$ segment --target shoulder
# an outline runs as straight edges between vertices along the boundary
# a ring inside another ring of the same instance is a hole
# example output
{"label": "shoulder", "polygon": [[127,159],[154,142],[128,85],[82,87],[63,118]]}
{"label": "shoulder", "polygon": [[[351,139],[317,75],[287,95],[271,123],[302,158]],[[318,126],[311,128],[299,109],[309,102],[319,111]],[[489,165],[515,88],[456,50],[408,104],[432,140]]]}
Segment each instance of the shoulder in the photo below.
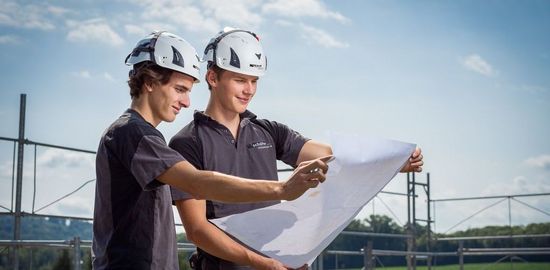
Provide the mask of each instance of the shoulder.
{"label": "shoulder", "polygon": [[172,137],[170,141],[169,146],[172,147],[183,144],[186,145],[199,143],[199,141],[197,131],[197,126],[195,122],[196,121],[192,121],[184,127]]}
{"label": "shoulder", "polygon": [[275,121],[270,120],[266,119],[254,118],[250,120],[252,121],[251,122],[259,126],[268,131],[273,135],[290,130],[290,128],[286,125],[282,123]]}
{"label": "shoulder", "polygon": [[134,144],[138,144],[143,137],[150,136],[158,137],[164,141],[164,138],[161,132],[140,117],[132,114],[133,113],[126,112],[114,122],[111,125],[106,131],[104,136],[106,140],[113,143]]}

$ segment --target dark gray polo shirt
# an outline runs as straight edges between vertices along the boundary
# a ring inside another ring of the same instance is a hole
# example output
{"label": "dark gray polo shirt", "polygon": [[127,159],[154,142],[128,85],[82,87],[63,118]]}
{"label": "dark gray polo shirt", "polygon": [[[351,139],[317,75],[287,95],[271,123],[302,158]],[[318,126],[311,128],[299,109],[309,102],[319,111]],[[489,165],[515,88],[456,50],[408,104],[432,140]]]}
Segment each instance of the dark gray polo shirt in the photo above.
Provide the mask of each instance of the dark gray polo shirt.
{"label": "dark gray polo shirt", "polygon": [[178,269],[177,247],[169,187],[155,179],[176,163],[185,160],[180,154],[168,147],[161,133],[154,127],[143,119],[136,111],[129,109],[106,130],[100,142],[96,158],[96,187],[93,230],[93,240],[92,249],[94,269]]}
{"label": "dark gray polo shirt", "polygon": [[[194,120],[177,133],[170,141],[169,146],[177,151],[198,169],[216,171],[231,175],[254,179],[278,180],[277,167],[276,161],[280,160],[294,167],[301,149],[308,139],[284,125],[276,122],[257,118],[253,113],[247,111],[242,114],[237,139],[234,139],[229,129],[203,113],[196,111],[194,115]],[[247,203],[231,204],[214,201],[207,201],[207,219],[218,218],[275,204],[279,201],[253,203]],[[172,188],[172,200],[192,199],[191,195]],[[220,267],[226,269],[232,269],[225,267]]]}

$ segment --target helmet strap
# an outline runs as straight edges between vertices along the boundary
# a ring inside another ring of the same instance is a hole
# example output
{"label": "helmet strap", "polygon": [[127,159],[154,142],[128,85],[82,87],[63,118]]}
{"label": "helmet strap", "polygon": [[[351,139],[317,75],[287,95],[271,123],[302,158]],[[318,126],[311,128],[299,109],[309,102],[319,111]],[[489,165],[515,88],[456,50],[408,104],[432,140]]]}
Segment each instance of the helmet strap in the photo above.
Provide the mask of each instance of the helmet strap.
{"label": "helmet strap", "polygon": [[[143,45],[138,46],[126,57],[125,61],[126,63],[130,56],[137,56],[142,52],[147,52],[150,54],[150,58],[152,62],[156,64],[156,61],[154,53],[156,43],[161,34],[167,31],[156,31],[153,36],[149,42]],[[136,73],[134,72],[136,71],[130,70],[129,75],[131,76]]]}

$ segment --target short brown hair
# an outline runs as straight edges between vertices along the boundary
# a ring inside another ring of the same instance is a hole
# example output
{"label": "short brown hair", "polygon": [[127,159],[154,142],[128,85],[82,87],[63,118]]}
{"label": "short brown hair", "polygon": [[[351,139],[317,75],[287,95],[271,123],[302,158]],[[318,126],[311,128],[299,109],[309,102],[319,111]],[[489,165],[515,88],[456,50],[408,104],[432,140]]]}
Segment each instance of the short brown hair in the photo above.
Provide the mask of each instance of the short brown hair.
{"label": "short brown hair", "polygon": [[216,75],[218,79],[220,78],[222,74],[225,70],[221,68],[214,64],[210,64],[213,62],[209,62],[208,69],[205,75],[205,81],[206,81],[208,85],[208,89],[211,90],[213,89],[208,81],[208,77],[207,79],[208,74],[208,70],[212,70]]}
{"label": "short brown hair", "polygon": [[139,97],[142,88],[144,84],[164,85],[164,84],[168,83],[173,72],[172,70],[159,66],[149,61],[141,62],[142,63],[135,64],[132,71],[130,71],[129,77],[128,84],[130,88],[130,95],[132,99]]}

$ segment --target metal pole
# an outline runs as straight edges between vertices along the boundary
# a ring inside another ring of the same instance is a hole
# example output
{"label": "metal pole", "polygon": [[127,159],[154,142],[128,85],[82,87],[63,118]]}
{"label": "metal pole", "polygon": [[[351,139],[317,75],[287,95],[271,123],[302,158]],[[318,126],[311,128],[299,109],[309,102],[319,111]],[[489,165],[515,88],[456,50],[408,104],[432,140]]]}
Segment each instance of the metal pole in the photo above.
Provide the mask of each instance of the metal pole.
{"label": "metal pole", "polygon": [[[431,226],[432,218],[431,220],[430,201],[430,175],[431,174],[427,173],[427,187],[426,191],[427,195],[427,218],[428,222],[427,227],[427,253],[431,252],[431,240],[432,242]],[[432,257],[428,255],[427,262],[428,270],[431,270],[431,261]]]}
{"label": "metal pole", "polygon": [[410,185],[410,173],[407,173],[407,211],[407,219],[409,227],[411,223],[411,219],[410,202],[411,198],[410,197],[411,190]]}
{"label": "metal pole", "polygon": [[510,235],[512,235],[513,234],[512,229],[512,210],[511,197],[508,197],[508,225],[510,228]]}
{"label": "metal pole", "polygon": [[370,240],[367,242],[367,246],[363,248],[364,254],[364,262],[365,270],[373,270],[375,269],[375,265],[373,255],[373,242],[374,241]]}
{"label": "metal pole", "polygon": [[79,236],[75,236],[74,239],[74,269],[77,270],[81,270],[81,265],[80,260],[81,262],[80,245],[80,238]]}
{"label": "metal pole", "polygon": [[[510,235],[512,235],[514,234],[514,230],[512,228],[512,205],[511,201],[512,197],[508,197],[508,227],[510,227]],[[514,268],[514,260],[511,258],[514,256],[510,256],[510,264],[512,267],[513,270]]]}
{"label": "metal pole", "polygon": [[322,252],[321,253],[319,257],[319,262],[318,267],[319,265],[319,270],[324,270],[324,251]]}
{"label": "metal pole", "polygon": [[464,256],[463,252],[464,248],[464,243],[461,239],[461,241],[459,241],[458,256],[459,254],[459,268],[460,270],[464,270]]}
{"label": "metal pole", "polygon": [[[14,226],[14,240],[20,240],[21,232],[21,201],[22,193],[23,163],[25,135],[25,122],[26,100],[26,94],[21,94],[20,98],[20,113],[18,145],[18,152],[16,190],[16,204]],[[15,247],[14,252],[14,269],[19,269],[19,260],[18,247]]]}
{"label": "metal pole", "polygon": [[[406,230],[408,235],[413,236],[407,239],[407,250],[408,252],[412,252],[412,237],[415,237],[412,233],[411,211],[411,193],[412,189],[411,188],[410,173],[407,173],[407,226]],[[409,270],[413,269],[412,268],[412,256],[409,254],[406,255],[407,269]]]}
{"label": "metal pole", "polygon": [[[415,253],[417,251],[416,242],[416,191],[416,187],[415,174],[416,173],[412,172],[412,223],[412,231],[413,235],[412,242],[412,249]],[[417,260],[416,255],[412,255],[412,270],[416,270],[416,268]]]}

